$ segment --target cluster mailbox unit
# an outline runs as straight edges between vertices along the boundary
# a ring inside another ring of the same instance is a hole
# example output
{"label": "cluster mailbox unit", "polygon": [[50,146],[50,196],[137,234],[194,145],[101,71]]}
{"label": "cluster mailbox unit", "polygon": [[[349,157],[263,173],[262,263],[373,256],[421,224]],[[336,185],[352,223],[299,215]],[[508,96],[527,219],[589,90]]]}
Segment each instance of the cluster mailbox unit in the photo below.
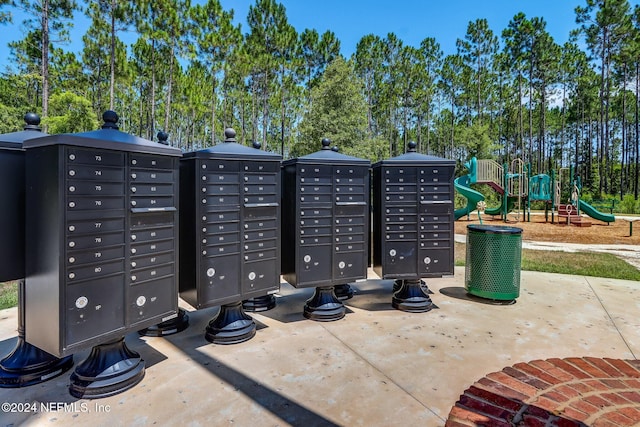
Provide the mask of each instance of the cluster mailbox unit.
{"label": "cluster mailbox unit", "polygon": [[24,293],[25,259],[24,249],[25,243],[25,181],[25,165],[23,144],[26,140],[44,136],[39,126],[40,119],[36,114],[28,113],[25,117],[26,126],[23,131],[0,135],[0,207],[0,235],[2,239],[0,246],[0,282],[18,280],[18,339],[14,349],[0,361],[0,387],[11,388],[33,385],[55,377],[70,369],[73,364],[72,356],[59,359],[26,342],[24,338]]}
{"label": "cluster mailbox unit", "polygon": [[455,161],[417,153],[415,142],[410,142],[408,153],[373,164],[373,241],[373,269],[383,279],[395,279],[402,282],[401,288],[393,295],[392,304],[397,309],[412,312],[422,312],[430,310],[433,304],[420,285],[420,279],[453,274],[454,258],[454,217],[453,181]]}
{"label": "cluster mailbox unit", "polygon": [[113,394],[133,386],[144,377],[144,364],[139,355],[125,347],[124,335],[172,318],[177,313],[178,221],[178,163],[182,151],[119,131],[116,112],[108,111],[103,116],[105,123],[100,130],[83,133],[54,135],[25,141],[27,175],[26,180],[26,337],[27,341],[56,356],[65,356],[86,348],[92,348],[91,355],[72,373],[70,389],[72,395],[93,398]]}
{"label": "cluster mailbox unit", "polygon": [[283,252],[288,255],[282,259],[282,273],[285,280],[296,288],[317,287],[314,296],[308,300],[304,308],[304,316],[312,320],[331,321],[345,317],[345,307],[335,295],[333,287],[366,278],[368,265],[369,219],[369,187],[370,161],[348,156],[330,149],[330,141],[324,138],[321,151],[283,162],[283,189],[282,240]]}
{"label": "cluster mailbox unit", "polygon": [[236,143],[234,129],[228,128],[225,132],[225,143],[209,148],[185,154],[180,163],[181,218],[180,233],[180,297],[197,308],[221,305],[220,313],[206,327],[206,339],[217,344],[231,344],[248,340],[255,335],[256,326],[251,317],[243,312],[242,300],[263,296],[277,292],[280,286],[280,170],[281,156]]}

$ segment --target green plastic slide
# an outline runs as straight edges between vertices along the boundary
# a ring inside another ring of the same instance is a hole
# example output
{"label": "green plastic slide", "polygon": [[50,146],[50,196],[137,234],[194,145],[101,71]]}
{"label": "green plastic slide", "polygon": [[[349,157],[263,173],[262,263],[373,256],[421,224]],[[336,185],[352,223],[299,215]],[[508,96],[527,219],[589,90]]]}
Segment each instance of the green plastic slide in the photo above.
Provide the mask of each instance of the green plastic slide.
{"label": "green plastic slide", "polygon": [[611,214],[603,213],[599,211],[592,206],[585,202],[581,200],[579,201],[580,211],[593,218],[607,223],[615,221],[615,216]]}
{"label": "green plastic slide", "polygon": [[459,209],[455,209],[455,218],[456,220],[462,217],[471,213],[477,207],[477,203],[485,199],[485,196],[469,187],[469,175],[464,175],[454,180],[454,188],[463,196],[468,199],[467,206]]}

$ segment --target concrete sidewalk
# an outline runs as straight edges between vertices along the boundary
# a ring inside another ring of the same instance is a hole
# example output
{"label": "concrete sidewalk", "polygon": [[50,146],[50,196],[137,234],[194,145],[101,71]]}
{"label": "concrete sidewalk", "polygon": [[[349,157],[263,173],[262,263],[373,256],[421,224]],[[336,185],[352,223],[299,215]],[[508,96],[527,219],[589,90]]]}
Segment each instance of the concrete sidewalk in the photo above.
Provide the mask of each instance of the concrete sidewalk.
{"label": "concrete sidewalk", "polygon": [[[635,360],[640,353],[640,283],[628,281],[522,271],[520,296],[514,305],[495,305],[467,295],[464,289],[464,267],[457,267],[454,277],[426,280],[437,308],[427,313],[411,314],[391,308],[392,281],[371,280],[355,283],[356,296],[347,302],[347,316],[340,321],[323,323],[306,320],[302,315],[304,301],[312,296],[313,289],[297,290],[283,283],[276,309],[252,316],[258,325],[256,337],[244,343],[226,346],[210,344],[204,338],[204,327],[216,313],[216,308],[190,312],[190,328],[168,338],[139,338],[136,333],[127,337],[128,345],[146,360],[146,375],[140,384],[121,394],[98,400],[77,400],[68,394],[70,372],[43,384],[20,389],[0,389],[0,402],[45,402],[76,403],[61,410],[32,413],[1,413],[0,425],[34,425],[149,426],[153,425],[230,426],[384,426],[397,425],[442,426],[460,394],[479,378],[513,364],[538,359],[593,356]],[[7,354],[15,345],[16,309],[0,311],[0,354]],[[87,356],[87,352],[75,355],[76,364]]]}

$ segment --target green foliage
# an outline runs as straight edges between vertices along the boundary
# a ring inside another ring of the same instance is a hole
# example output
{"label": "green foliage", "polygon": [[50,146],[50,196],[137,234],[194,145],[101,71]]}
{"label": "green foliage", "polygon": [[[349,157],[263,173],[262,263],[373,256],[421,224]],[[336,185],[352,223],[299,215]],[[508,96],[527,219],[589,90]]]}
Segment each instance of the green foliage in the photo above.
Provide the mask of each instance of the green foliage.
{"label": "green foliage", "polygon": [[15,307],[18,302],[18,295],[17,282],[7,282],[3,283],[0,283],[0,310],[7,308]]}
{"label": "green foliage", "polygon": [[479,159],[491,159],[495,158],[494,153],[500,147],[489,137],[489,125],[487,124],[483,125],[478,123],[474,123],[469,126],[461,126],[458,130],[456,139],[458,143],[466,147],[470,157],[476,156]]}
{"label": "green foliage", "polygon": [[72,133],[95,130],[98,128],[98,122],[93,113],[92,109],[91,102],[85,98],[70,92],[64,92],[59,94],[54,94],[50,99],[50,116],[44,119],[43,122],[48,128],[49,133],[53,134],[62,133]]}
{"label": "green foliage", "polygon": [[375,158],[380,155],[379,139],[372,141],[367,138],[366,104],[361,92],[362,84],[355,74],[351,63],[339,57],[328,66],[319,83],[312,91],[310,108],[304,115],[299,128],[300,136],[298,142],[292,147],[291,156],[300,156],[314,152],[321,148],[320,141],[324,138],[329,138],[343,153],[358,153]]}
{"label": "green foliage", "polygon": [[640,204],[638,200],[636,200],[632,194],[626,194],[623,198],[623,200],[616,205],[616,212],[627,214],[635,214],[640,212]]}
{"label": "green foliage", "polygon": [[14,132],[21,130],[24,126],[24,122],[21,117],[21,113],[19,109],[15,107],[5,106],[7,105],[0,104],[0,134]]}

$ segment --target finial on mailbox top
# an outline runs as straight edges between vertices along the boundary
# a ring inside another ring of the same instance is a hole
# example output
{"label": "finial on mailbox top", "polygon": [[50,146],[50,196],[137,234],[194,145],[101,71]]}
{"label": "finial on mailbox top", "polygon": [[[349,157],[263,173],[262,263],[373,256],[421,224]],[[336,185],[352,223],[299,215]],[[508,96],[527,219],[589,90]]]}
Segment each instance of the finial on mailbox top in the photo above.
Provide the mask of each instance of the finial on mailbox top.
{"label": "finial on mailbox top", "polygon": [[252,144],[253,148],[257,149],[261,149],[261,143],[258,141],[252,141],[254,142]]}
{"label": "finial on mailbox top", "polygon": [[113,129],[118,130],[119,128],[117,124],[119,118],[116,112],[115,112],[111,110],[108,110],[104,112],[102,117],[104,122],[102,129]]}
{"label": "finial on mailbox top", "polygon": [[166,132],[160,131],[157,134],[158,142],[164,145],[169,145],[168,142],[168,136],[169,136]]}
{"label": "finial on mailbox top", "polygon": [[339,152],[339,150],[338,146],[335,146],[335,145],[330,149],[334,152]]}
{"label": "finial on mailbox top", "polygon": [[25,113],[24,120],[26,124],[24,127],[24,130],[28,130],[41,131],[41,129],[39,126],[41,120],[39,115],[36,114],[31,112]]}
{"label": "finial on mailbox top", "polygon": [[416,152],[416,148],[417,146],[416,142],[412,141],[411,140],[408,144],[408,152]]}
{"label": "finial on mailbox top", "polygon": [[323,138],[322,141],[322,150],[329,150],[330,148],[331,140],[327,138]]}
{"label": "finial on mailbox top", "polygon": [[236,138],[236,132],[233,128],[229,127],[230,128],[226,128],[224,133],[225,135],[225,143],[230,142],[236,142],[235,136]]}

